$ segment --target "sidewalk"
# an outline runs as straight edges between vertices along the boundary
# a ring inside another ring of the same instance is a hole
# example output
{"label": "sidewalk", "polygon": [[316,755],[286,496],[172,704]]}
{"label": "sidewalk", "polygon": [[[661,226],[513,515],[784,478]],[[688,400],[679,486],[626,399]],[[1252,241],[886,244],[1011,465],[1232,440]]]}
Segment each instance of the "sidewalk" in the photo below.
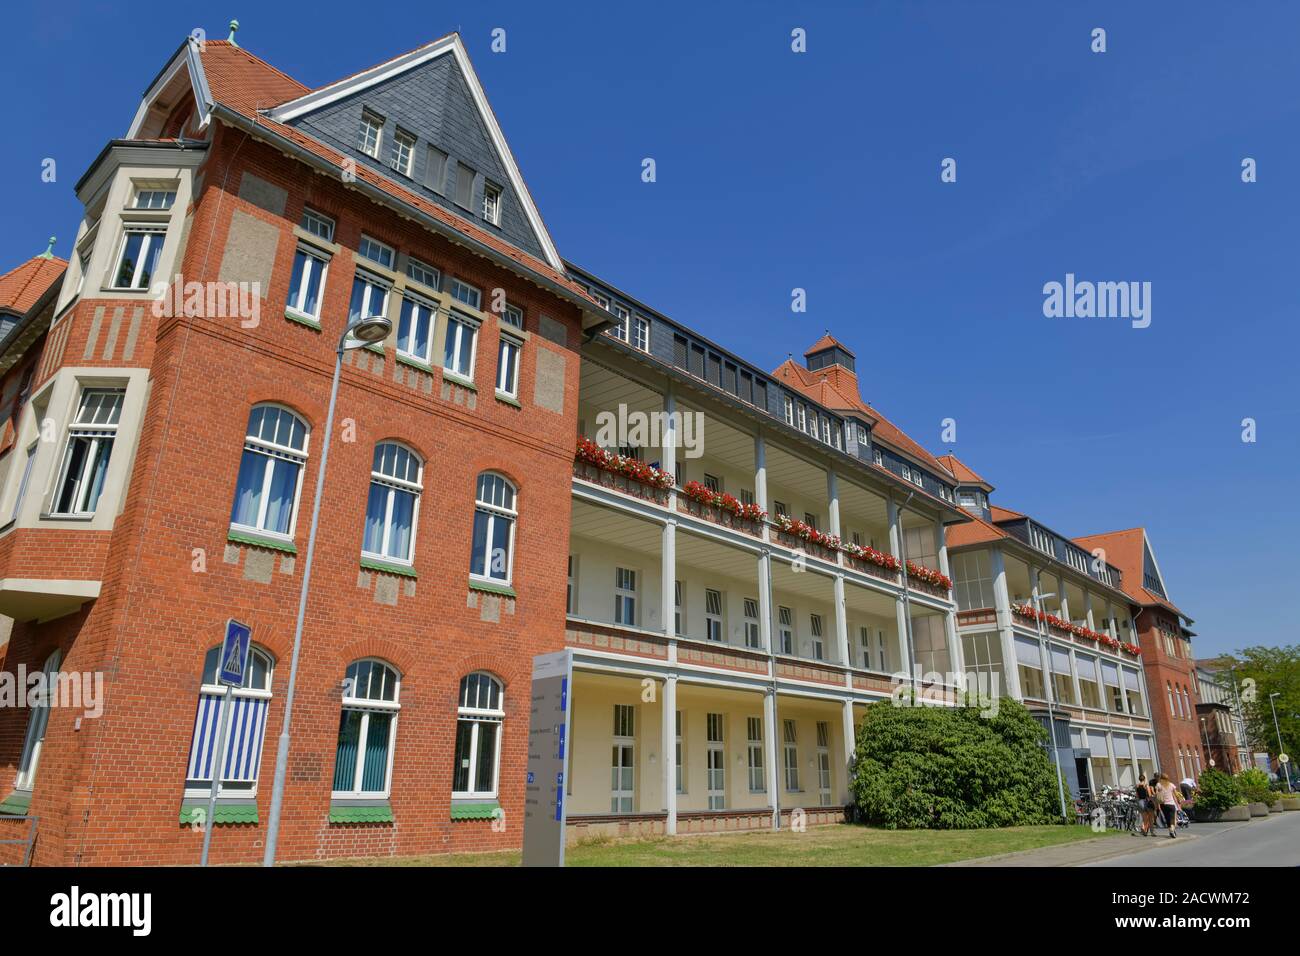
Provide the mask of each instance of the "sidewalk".
{"label": "sidewalk", "polygon": [[[1063,867],[1080,866],[1139,852],[1170,848],[1200,839],[1212,825],[1196,824],[1189,830],[1181,831],[1176,839],[1168,838],[1167,831],[1161,830],[1154,837],[1136,838],[1125,836],[1100,837],[1096,839],[1037,849],[961,861],[944,865],[958,867],[988,866],[1011,867]],[[1199,827],[1204,827],[1200,834],[1196,832]]]}

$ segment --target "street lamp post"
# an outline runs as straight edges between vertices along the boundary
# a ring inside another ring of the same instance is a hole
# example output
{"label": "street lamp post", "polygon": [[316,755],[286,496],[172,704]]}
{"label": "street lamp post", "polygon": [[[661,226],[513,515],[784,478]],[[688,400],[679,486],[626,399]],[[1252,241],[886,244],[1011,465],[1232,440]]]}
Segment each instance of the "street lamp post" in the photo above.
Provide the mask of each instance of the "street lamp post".
{"label": "street lamp post", "polygon": [[1208,767],[1215,767],[1215,761],[1211,747],[1205,718],[1201,716],[1200,720]]}
{"label": "street lamp post", "polygon": [[273,788],[266,837],[263,866],[274,866],[281,817],[290,739],[290,726],[318,523],[344,352],[382,341],[391,331],[391,321],[381,314],[360,319],[346,328],[339,341],[322,446],[303,572],[281,734],[278,739]]}
{"label": "street lamp post", "polygon": [[1269,700],[1278,741],[1279,751],[1279,767],[1281,771],[1285,775],[1288,793],[1293,792],[1292,789],[1289,769],[1289,765],[1281,760],[1281,756],[1285,753],[1285,749],[1282,739],[1274,702],[1275,697],[1280,696],[1280,692],[1274,692],[1269,694]]}
{"label": "street lamp post", "polygon": [[1043,624],[1042,599],[1055,596],[1055,593],[1040,594],[1036,585],[1031,593],[1035,612],[1036,629],[1039,639],[1040,661],[1045,667],[1043,678],[1047,699],[1049,722],[1049,734],[1056,772],[1061,814],[1064,820],[1068,821],[1059,748],[1056,739],[1054,705],[1055,690],[1052,679],[1050,649],[1047,647]]}

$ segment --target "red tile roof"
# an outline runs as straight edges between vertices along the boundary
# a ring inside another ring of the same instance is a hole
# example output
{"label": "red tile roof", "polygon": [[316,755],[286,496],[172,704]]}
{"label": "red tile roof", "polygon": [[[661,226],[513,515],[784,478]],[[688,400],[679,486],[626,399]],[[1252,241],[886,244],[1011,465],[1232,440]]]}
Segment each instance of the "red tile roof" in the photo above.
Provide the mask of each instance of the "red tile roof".
{"label": "red tile roof", "polygon": [[[346,156],[296,128],[272,120],[262,112],[311,92],[308,88],[242,48],[221,40],[208,40],[201,54],[203,69],[214,101],[254,121],[260,126],[333,164],[341,166]],[[358,178],[516,262],[523,267],[590,301],[585,289],[545,262],[513,246],[471,222],[403,187],[367,166],[358,163],[355,170]]]}
{"label": "red tile roof", "polygon": [[1182,617],[1187,617],[1168,599],[1148,590],[1143,585],[1144,571],[1143,548],[1146,534],[1142,527],[1075,538],[1074,542],[1086,550],[1103,549],[1108,563],[1120,569],[1122,576],[1122,590],[1137,603],[1146,606],[1160,606]]}
{"label": "red tile roof", "polygon": [[845,345],[832,336],[828,331],[804,353],[806,356],[831,348],[839,348],[851,356],[856,354]]}
{"label": "red tile roof", "polygon": [[976,514],[971,514],[972,522],[961,524],[949,525],[946,530],[946,540],[949,548],[957,548],[1013,537],[1007,532]]}
{"label": "red tile roof", "polygon": [[28,260],[0,277],[0,307],[24,314],[29,311],[61,276],[69,263],[65,260],[56,256],[40,255]]}
{"label": "red tile roof", "polygon": [[937,456],[938,461],[945,466],[958,482],[962,483],[983,485],[988,488],[993,488],[990,484],[961,461],[953,453]]}

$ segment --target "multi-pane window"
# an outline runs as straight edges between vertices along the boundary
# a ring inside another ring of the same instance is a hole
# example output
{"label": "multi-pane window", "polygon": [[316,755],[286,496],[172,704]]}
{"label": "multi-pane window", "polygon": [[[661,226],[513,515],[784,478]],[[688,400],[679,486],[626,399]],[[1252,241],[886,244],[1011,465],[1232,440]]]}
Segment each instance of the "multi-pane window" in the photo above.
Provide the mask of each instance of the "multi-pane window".
{"label": "multi-pane window", "polygon": [[485,182],[483,194],[483,218],[488,222],[494,225],[500,224],[502,190],[499,186],[490,182]]}
{"label": "multi-pane window", "polygon": [[499,336],[497,377],[496,388],[497,392],[510,397],[517,397],[518,389],[519,364],[522,347],[519,341],[505,334]]}
{"label": "multi-pane window", "polygon": [[1070,661],[1070,655],[1067,649],[1052,645],[1049,650],[1049,657],[1052,673],[1054,695],[1057,703],[1076,704]]}
{"label": "multi-pane window", "polygon": [[744,630],[746,647],[757,649],[761,647],[761,639],[759,615],[759,601],[754,598],[744,598]]}
{"label": "multi-pane window", "polygon": [[822,625],[822,615],[814,613],[810,615],[810,624],[812,643],[812,648],[813,658],[817,660],[824,660],[824,643]]}
{"label": "multi-pane window", "polygon": [[363,235],[358,243],[358,254],[386,268],[392,269],[395,259],[395,250],[390,246],[367,236]]}
{"label": "multi-pane window", "polygon": [[443,151],[431,145],[427,149],[427,157],[425,177],[425,184],[432,190],[441,194],[445,188],[445,179],[448,159],[448,155]]}
{"label": "multi-pane window", "polygon": [[358,149],[373,158],[378,159],[382,142],[383,118],[369,111],[363,111],[360,122],[358,133]]}
{"label": "multi-pane window", "polygon": [[790,425],[794,425],[794,407],[792,399],[787,395],[784,399],[784,415],[786,423]]}
{"label": "multi-pane window", "polygon": [[637,349],[645,352],[649,352],[649,322],[645,319],[639,316],[633,316],[631,323],[631,344]]}
{"label": "multi-pane window", "polygon": [[778,608],[778,633],[780,653],[787,655],[794,655],[794,642],[793,613],[790,608],[782,606]]}
{"label": "multi-pane window", "polygon": [[726,805],[724,732],[725,724],[725,715],[720,713],[707,713],[706,718],[706,748],[707,792],[708,810],[724,809]]}
{"label": "multi-pane window", "polygon": [[395,669],[380,660],[364,659],[352,663],[345,672],[332,792],[334,797],[385,798],[389,795],[393,752],[399,708],[400,679]]}
{"label": "multi-pane window", "polygon": [[329,261],[327,257],[304,245],[300,245],[296,251],[287,298],[286,306],[289,310],[314,320],[319,319],[323,289]]}
{"label": "multi-pane window", "polygon": [[[1125,699],[1128,713],[1138,716],[1145,716],[1145,710],[1140,685],[1139,671],[1123,666],[1122,671],[1125,693]],[[1190,697],[1185,689],[1182,690],[1186,716],[1193,717],[1193,712]]]}
{"label": "multi-pane window", "polygon": [[11,514],[10,521],[16,521],[18,517],[26,496],[40,443],[39,440],[30,445],[26,451],[26,457],[23,470],[17,490]]}
{"label": "multi-pane window", "polygon": [[861,667],[865,669],[872,669],[872,636],[870,628],[864,626],[859,628],[859,648],[861,656]]}
{"label": "multi-pane window", "polygon": [[722,642],[724,638],[724,633],[722,611],[722,596],[720,591],[712,589],[706,589],[705,593],[706,601],[705,615],[706,627],[706,638],[711,641]]}
{"label": "multi-pane window", "polygon": [[981,550],[959,553],[951,556],[955,595],[959,610],[966,610],[992,608],[996,607],[992,575],[988,553]]}
{"label": "multi-pane window", "polygon": [[124,394],[123,389],[85,388],[82,392],[77,412],[69,428],[68,438],[50,511],[53,516],[88,516],[94,514],[103,489],[120,418]]}
{"label": "multi-pane window", "polygon": [[685,794],[684,759],[684,752],[682,720],[682,710],[675,710],[675,789],[678,794]]}
{"label": "multi-pane window", "polygon": [[453,298],[474,309],[479,309],[481,300],[481,290],[458,279],[451,279],[449,291]]}
{"label": "multi-pane window", "polygon": [[1115,663],[1102,659],[1101,666],[1103,684],[1107,705],[1112,713],[1125,713],[1125,695],[1121,683],[1119,669]]}
{"label": "multi-pane window", "polygon": [[260,405],[253,408],[250,414],[239,472],[231,520],[232,527],[287,537],[291,536],[307,446],[308,428],[301,419],[286,409],[271,405]]}
{"label": "multi-pane window", "polygon": [[704,477],[704,484],[707,489],[712,492],[717,493],[722,490],[722,482],[719,477],[705,472]]}
{"label": "multi-pane window", "polygon": [[453,798],[491,798],[497,796],[502,725],[505,716],[503,695],[501,683],[489,674],[479,672],[467,675],[460,682],[452,792]]}
{"label": "multi-pane window", "polygon": [[630,313],[628,309],[619,303],[614,303],[611,308],[618,321],[606,331],[610,336],[625,341],[629,341],[629,327]]}
{"label": "multi-pane window", "polygon": [[614,598],[614,619],[616,624],[627,626],[636,626],[636,583],[637,573],[634,569],[616,568]]}
{"label": "multi-pane window", "polygon": [[761,717],[748,717],[747,722],[747,759],[749,783],[749,789],[752,794],[766,791],[764,767],[763,736],[763,723]]}
{"label": "multi-pane window", "polygon": [[374,316],[386,315],[389,291],[389,286],[369,273],[358,270],[355,276],[349,308],[349,324],[354,324],[362,319]]}
{"label": "multi-pane window", "polygon": [[987,687],[991,691],[1001,686],[1003,678],[1002,655],[1000,636],[997,631],[961,634],[964,664],[967,671],[979,675],[989,675]]}
{"label": "multi-pane window", "polygon": [[500,317],[501,322],[505,324],[522,330],[524,326],[524,314],[522,308],[509,303],[506,303]]}
{"label": "multi-pane window", "polygon": [[430,364],[431,360],[432,336],[435,324],[436,307],[425,300],[408,293],[403,296],[398,325],[397,352],[424,364]]}
{"label": "multi-pane window", "polygon": [[176,189],[138,189],[135,195],[134,209],[165,210],[172,208],[176,197]]}
{"label": "multi-pane window", "polygon": [[471,576],[481,579],[509,583],[512,573],[513,537],[514,526],[517,516],[515,486],[501,476],[488,471],[478,476],[471,559]]}
{"label": "multi-pane window", "polygon": [[413,544],[421,490],[422,464],[418,456],[405,447],[394,442],[385,442],[375,445],[363,540],[363,556],[409,563],[413,560]]}
{"label": "multi-pane window", "polygon": [[1096,658],[1080,653],[1075,654],[1081,698],[1080,702],[1082,706],[1095,709],[1104,709],[1102,701]]}
{"label": "multi-pane window", "polygon": [[447,319],[444,346],[443,367],[445,371],[467,380],[472,379],[478,326],[458,313],[452,312]]}
{"label": "multi-pane window", "polygon": [[113,283],[115,289],[145,290],[150,288],[155,273],[165,237],[165,228],[132,225],[125,228]]}
{"label": "multi-pane window", "polygon": [[308,208],[304,208],[300,224],[301,228],[311,234],[328,242],[333,242],[335,223],[332,218]]}
{"label": "multi-pane window", "polygon": [[783,738],[785,789],[792,792],[799,790],[799,774],[796,721],[786,718],[783,722]]}
{"label": "multi-pane window", "polygon": [[635,729],[634,709],[631,705],[615,704],[613,716],[613,740],[611,770],[611,812],[632,812],[635,804]]}
{"label": "multi-pane window", "polygon": [[816,727],[817,761],[819,798],[822,806],[829,805],[831,792],[831,772],[829,746],[830,734],[828,721],[818,721]]}
{"label": "multi-pane window", "polygon": [[571,614],[576,613],[576,594],[575,561],[574,556],[570,554],[568,557],[567,572],[566,613]]}
{"label": "multi-pane window", "polygon": [[1045,694],[1040,652],[1038,642],[1016,636],[1015,643],[1018,671],[1022,696],[1041,700],[1046,699]]}
{"label": "multi-pane window", "polygon": [[406,275],[410,279],[436,291],[441,288],[441,274],[438,269],[408,255],[406,269]]}
{"label": "multi-pane window", "polygon": [[683,584],[680,580],[674,581],[674,633],[678,635],[683,634],[684,621],[683,610]]}
{"label": "multi-pane window", "polygon": [[[242,685],[233,691],[230,708],[224,706],[225,688],[218,680],[221,646],[209,648],[205,657],[199,698],[186,772],[185,788],[191,795],[208,794],[213,776],[220,764],[220,792],[250,797],[256,790],[271,694],[272,660],[268,653],[255,645],[250,650]],[[226,729],[224,755],[215,753],[220,719],[225,721]]]}
{"label": "multi-pane window", "polygon": [[415,135],[399,128],[395,131],[390,149],[389,164],[396,171],[406,176],[410,176],[412,171],[412,164],[416,139]]}

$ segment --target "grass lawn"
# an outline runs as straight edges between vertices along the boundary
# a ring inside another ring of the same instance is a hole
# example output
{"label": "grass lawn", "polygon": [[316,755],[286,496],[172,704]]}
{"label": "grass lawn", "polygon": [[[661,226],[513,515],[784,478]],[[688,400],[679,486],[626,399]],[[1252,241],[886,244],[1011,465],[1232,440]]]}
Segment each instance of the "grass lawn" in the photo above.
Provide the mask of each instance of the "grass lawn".
{"label": "grass lawn", "polygon": [[[595,840],[568,847],[565,860],[569,866],[925,866],[1117,835],[1117,830],[1100,836],[1085,826],[1036,826],[992,830],[894,831],[844,824],[810,829],[803,833],[762,831],[746,833],[630,841]],[[324,865],[384,866],[517,866],[521,860],[518,851],[330,861]]]}

